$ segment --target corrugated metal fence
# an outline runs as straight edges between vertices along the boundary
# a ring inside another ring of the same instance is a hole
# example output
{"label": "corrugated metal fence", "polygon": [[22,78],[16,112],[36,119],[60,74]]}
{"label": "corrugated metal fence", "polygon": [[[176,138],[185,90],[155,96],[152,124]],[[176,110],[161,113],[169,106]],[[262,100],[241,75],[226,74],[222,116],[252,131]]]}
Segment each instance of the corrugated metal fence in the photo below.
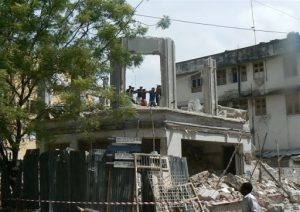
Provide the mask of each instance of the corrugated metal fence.
{"label": "corrugated metal fence", "polygon": [[[9,192],[9,188],[5,187],[7,180],[5,173],[2,173],[1,186],[2,184],[2,206],[6,206],[19,209],[41,209],[41,211],[53,211],[57,212],[64,211],[78,211],[75,207],[90,208],[100,211],[119,212],[130,212],[134,206],[129,204],[125,205],[115,205],[95,204],[95,202],[133,202],[134,180],[134,169],[130,168],[115,168],[107,163],[112,159],[106,155],[106,150],[94,149],[88,153],[84,151],[76,151],[58,150],[46,152],[40,155],[38,150],[33,150],[27,151],[24,160],[20,165],[18,175],[16,178],[18,183],[12,194]],[[187,181],[188,177],[187,165],[185,159],[170,157],[170,163],[171,171],[183,177],[182,182]],[[153,195],[146,177],[142,175],[143,190],[142,201],[147,202],[153,201]],[[140,211],[153,211],[154,207],[145,205],[140,207]]]}

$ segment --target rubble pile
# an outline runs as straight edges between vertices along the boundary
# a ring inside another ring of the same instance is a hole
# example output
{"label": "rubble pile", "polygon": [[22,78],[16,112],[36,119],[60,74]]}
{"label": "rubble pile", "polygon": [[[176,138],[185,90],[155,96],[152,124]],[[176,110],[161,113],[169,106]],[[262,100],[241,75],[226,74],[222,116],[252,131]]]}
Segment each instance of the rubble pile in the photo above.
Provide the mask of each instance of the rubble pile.
{"label": "rubble pile", "polygon": [[[268,177],[263,175],[261,184],[256,178],[251,180],[253,186],[253,190],[252,194],[256,197],[260,205],[264,211],[300,211],[300,186],[293,182],[286,179],[283,179],[280,186],[278,180],[277,182],[273,180]],[[226,203],[242,201],[243,196],[240,194],[239,189],[242,183],[249,181],[249,177],[245,177],[236,175],[228,174],[222,177],[208,171],[204,171],[190,177],[190,180],[194,185],[196,192],[198,195],[199,199],[210,204],[215,203],[222,202]],[[272,169],[271,166],[267,168]]]}

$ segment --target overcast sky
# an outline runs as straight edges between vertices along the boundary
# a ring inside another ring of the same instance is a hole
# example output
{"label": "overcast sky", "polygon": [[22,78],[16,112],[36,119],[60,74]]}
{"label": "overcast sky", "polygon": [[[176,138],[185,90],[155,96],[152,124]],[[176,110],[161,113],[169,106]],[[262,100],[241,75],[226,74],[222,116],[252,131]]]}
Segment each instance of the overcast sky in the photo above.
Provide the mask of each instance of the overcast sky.
{"label": "overcast sky", "polygon": [[[254,45],[255,41],[253,31],[247,31],[215,27],[184,23],[173,21],[168,29],[163,30],[155,28],[156,19],[135,16],[135,19],[149,26],[147,36],[162,37],[168,37],[174,40],[175,44],[175,48],[176,62],[187,60],[194,58],[201,57],[234,49]],[[251,0],[144,0],[142,4],[137,8],[136,14],[161,17],[166,15],[173,19],[196,22],[245,28],[250,28],[253,26],[251,8]],[[300,0],[252,0],[254,21],[255,28],[261,30],[288,32],[299,32],[299,25]],[[127,86],[131,85],[136,87],[143,86],[147,89],[155,86],[160,83],[160,77],[159,56],[145,56],[144,62],[139,68],[132,70],[127,70]],[[274,33],[256,32],[256,43],[267,42],[274,39],[281,39],[286,37],[286,34]],[[127,0],[134,7],[140,3],[140,0]]]}

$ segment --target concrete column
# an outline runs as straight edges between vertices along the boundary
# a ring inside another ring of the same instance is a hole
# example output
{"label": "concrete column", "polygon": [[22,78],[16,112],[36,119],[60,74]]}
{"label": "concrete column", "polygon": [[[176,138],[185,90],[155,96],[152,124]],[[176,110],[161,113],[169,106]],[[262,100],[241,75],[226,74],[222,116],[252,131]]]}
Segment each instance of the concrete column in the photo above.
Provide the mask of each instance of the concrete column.
{"label": "concrete column", "polygon": [[203,73],[203,86],[204,106],[204,112],[208,114],[217,115],[218,111],[217,112],[218,105],[217,92],[217,88],[216,69],[216,61],[213,59],[209,58],[206,63],[203,70],[202,75]]}
{"label": "concrete column", "polygon": [[114,86],[115,88],[115,97],[112,103],[111,104],[112,107],[115,108],[119,107],[118,96],[120,93],[125,91],[126,81],[126,75],[125,68],[116,63],[113,63],[112,66],[113,70],[111,74],[110,75],[110,84]]}
{"label": "concrete column", "polygon": [[168,141],[167,138],[163,137],[165,138],[160,138],[160,154],[163,155],[168,155],[168,144],[167,146]]}
{"label": "concrete column", "polygon": [[163,39],[162,42],[161,48],[160,59],[161,75],[162,87],[161,106],[175,109],[177,106],[176,85],[176,79],[175,58],[175,51],[174,42],[170,39]]}
{"label": "concrete column", "polygon": [[112,73],[110,75],[110,84],[114,86],[116,90],[117,93],[120,93],[125,91],[126,77],[125,68],[116,63],[113,63],[112,67],[113,69]]}
{"label": "concrete column", "polygon": [[174,155],[172,156],[182,157],[182,144],[181,146],[182,134],[179,132],[177,132],[173,130],[171,131],[167,131],[167,150],[167,155]]}

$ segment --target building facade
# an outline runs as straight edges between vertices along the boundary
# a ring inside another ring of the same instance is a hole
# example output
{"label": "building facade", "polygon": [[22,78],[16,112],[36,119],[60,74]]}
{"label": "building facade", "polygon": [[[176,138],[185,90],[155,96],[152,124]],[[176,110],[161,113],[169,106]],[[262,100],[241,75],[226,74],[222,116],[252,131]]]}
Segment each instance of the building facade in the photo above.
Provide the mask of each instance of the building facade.
{"label": "building facade", "polygon": [[177,91],[178,107],[181,108],[187,107],[190,100],[199,99],[203,103],[202,85],[203,81],[200,71],[204,60],[210,57],[216,60],[217,66],[217,89],[219,105],[241,109],[247,109],[249,122],[253,138],[253,142],[257,152],[261,149],[265,157],[274,157],[278,154],[287,156],[300,154],[300,46],[300,37],[298,33],[289,33],[286,39],[278,40],[273,40],[269,42],[212,55],[176,63],[177,83]]}

